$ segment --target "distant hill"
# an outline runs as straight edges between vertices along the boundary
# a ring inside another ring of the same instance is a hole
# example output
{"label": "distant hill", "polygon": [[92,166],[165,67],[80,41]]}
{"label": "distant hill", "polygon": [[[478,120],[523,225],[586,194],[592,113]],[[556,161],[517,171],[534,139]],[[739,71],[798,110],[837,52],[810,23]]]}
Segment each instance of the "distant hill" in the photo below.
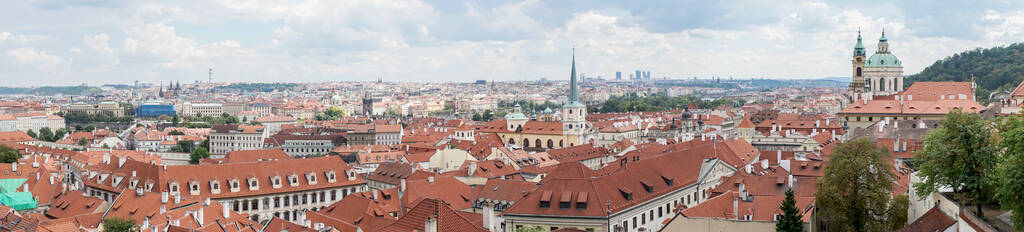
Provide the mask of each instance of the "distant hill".
{"label": "distant hill", "polygon": [[996,47],[983,49],[979,48],[962,52],[937,61],[917,74],[905,77],[905,85],[908,86],[914,82],[921,81],[970,81],[973,73],[979,88],[976,94],[979,100],[987,103],[989,94],[994,91],[1012,91],[1024,78],[1024,43],[1015,43],[1004,47]]}
{"label": "distant hill", "polygon": [[42,87],[33,88],[15,87],[0,87],[0,95],[39,95],[50,96],[59,94],[68,95],[90,95],[102,93],[102,89],[97,87],[83,86],[46,86]]}

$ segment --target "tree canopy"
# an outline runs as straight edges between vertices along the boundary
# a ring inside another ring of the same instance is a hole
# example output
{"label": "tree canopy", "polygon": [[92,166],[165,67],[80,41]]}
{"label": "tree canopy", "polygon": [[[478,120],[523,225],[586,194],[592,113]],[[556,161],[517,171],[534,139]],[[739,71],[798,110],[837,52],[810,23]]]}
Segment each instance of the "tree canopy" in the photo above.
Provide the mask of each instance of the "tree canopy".
{"label": "tree canopy", "polygon": [[846,143],[840,144],[834,149],[832,158],[827,163],[824,175],[817,181],[816,203],[819,209],[819,219],[832,231],[891,231],[891,225],[899,221],[890,212],[907,211],[906,207],[899,209],[900,205],[891,200],[894,175],[892,171],[891,155],[885,148],[879,147],[867,139],[859,139]]}
{"label": "tree canopy", "polygon": [[733,100],[721,99],[710,101],[701,99],[692,95],[686,95],[673,97],[669,97],[666,93],[662,92],[646,96],[640,96],[635,93],[631,93],[620,96],[613,96],[606,100],[603,104],[598,107],[593,107],[587,110],[594,112],[601,113],[624,112],[636,112],[659,111],[675,109],[683,109],[688,107],[692,104],[699,108],[714,108],[721,105],[743,105],[742,100]]}
{"label": "tree canopy", "polygon": [[16,150],[6,145],[0,145],[0,163],[10,163],[17,162],[21,157],[20,153]]}
{"label": "tree canopy", "polygon": [[344,110],[340,108],[336,107],[330,107],[322,113],[319,114],[315,116],[315,120],[320,121],[328,121],[337,120],[343,117],[344,117]]}
{"label": "tree canopy", "polygon": [[104,220],[103,225],[103,231],[108,232],[122,232],[135,231],[135,223],[136,223],[134,219],[128,219],[117,217],[111,217]]}
{"label": "tree canopy", "polygon": [[979,99],[986,100],[990,92],[1001,90],[1013,90],[1024,78],[1024,55],[1021,55],[1024,50],[1024,43],[1015,43],[1004,47],[978,48],[958,53],[937,61],[917,74],[908,76],[904,81],[908,86],[914,82],[921,81],[970,81],[973,75],[979,88],[976,94]]}
{"label": "tree canopy", "polygon": [[915,154],[915,158],[919,164],[917,168],[923,181],[914,185],[915,190],[918,196],[924,197],[941,187],[948,187],[953,189],[955,196],[976,204],[978,216],[982,214],[981,206],[992,197],[992,188],[990,178],[998,160],[996,148],[991,131],[993,129],[989,122],[983,119],[977,114],[964,113],[958,110],[953,110],[943,117],[937,128],[927,133],[924,138],[925,148]]}
{"label": "tree canopy", "polygon": [[189,163],[192,164],[199,164],[200,160],[204,158],[209,158],[210,154],[206,148],[202,147],[198,147],[193,150],[190,155],[190,159]]}
{"label": "tree canopy", "polygon": [[996,197],[1003,209],[1015,212],[1010,216],[1016,231],[1024,231],[1024,197],[1021,196],[1024,191],[1024,118],[1019,115],[1004,118],[999,127],[999,147],[1003,152],[995,172]]}

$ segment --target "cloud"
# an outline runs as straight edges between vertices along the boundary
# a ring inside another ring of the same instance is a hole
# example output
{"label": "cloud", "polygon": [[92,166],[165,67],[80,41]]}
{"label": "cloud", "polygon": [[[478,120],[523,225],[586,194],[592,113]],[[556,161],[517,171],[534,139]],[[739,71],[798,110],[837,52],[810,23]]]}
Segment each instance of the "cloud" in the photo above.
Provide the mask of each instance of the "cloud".
{"label": "cloud", "polygon": [[128,83],[131,78],[146,82],[205,80],[207,67],[213,66],[218,81],[280,81],[368,80],[381,77],[387,80],[432,81],[567,79],[570,46],[576,45],[578,71],[609,78],[617,71],[650,70],[655,77],[685,78],[694,76],[802,78],[849,75],[849,61],[858,27],[870,54],[884,26],[893,52],[904,61],[906,74],[916,73],[937,59],[971,48],[1006,45],[1024,38],[1024,6],[999,0],[964,3],[937,4],[928,1],[906,2],[880,1],[856,2],[798,1],[655,1],[651,2],[506,0],[490,1],[438,1],[416,0],[392,1],[283,1],[279,0],[149,1],[37,0],[7,3],[0,13],[0,49],[7,56],[0,56],[0,81],[10,85],[34,85],[37,79],[16,77],[39,76],[60,84],[78,84],[84,81]]}
{"label": "cloud", "polygon": [[32,67],[41,70],[53,69],[65,61],[62,58],[42,51],[36,51],[34,48],[28,47],[26,48],[20,48],[7,51],[7,55],[14,58],[18,63],[19,65]]}

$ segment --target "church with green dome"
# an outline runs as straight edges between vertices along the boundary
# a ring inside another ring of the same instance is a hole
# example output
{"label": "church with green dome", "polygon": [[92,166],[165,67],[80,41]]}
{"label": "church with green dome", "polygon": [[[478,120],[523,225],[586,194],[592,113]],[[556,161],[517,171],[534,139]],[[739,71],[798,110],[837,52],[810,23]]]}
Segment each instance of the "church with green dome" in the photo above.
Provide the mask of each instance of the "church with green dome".
{"label": "church with green dome", "polygon": [[876,52],[869,57],[865,57],[866,55],[862,42],[862,38],[858,30],[857,44],[855,45],[852,63],[853,69],[852,80],[850,84],[850,88],[853,100],[866,99],[871,99],[875,96],[893,95],[903,90],[904,80],[902,61],[890,52],[887,39],[883,30],[879,39]]}

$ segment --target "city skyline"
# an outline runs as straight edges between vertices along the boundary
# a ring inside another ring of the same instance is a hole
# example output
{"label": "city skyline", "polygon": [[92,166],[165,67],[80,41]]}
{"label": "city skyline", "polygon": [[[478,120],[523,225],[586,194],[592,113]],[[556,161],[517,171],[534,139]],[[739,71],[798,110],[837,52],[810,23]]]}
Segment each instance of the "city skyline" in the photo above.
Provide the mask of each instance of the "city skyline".
{"label": "city skyline", "polygon": [[527,0],[489,3],[467,2],[306,2],[289,4],[227,1],[169,4],[158,2],[122,1],[40,1],[7,3],[0,24],[0,79],[8,86],[128,84],[136,80],[147,83],[207,81],[208,67],[213,66],[214,82],[304,82],[377,80],[396,81],[470,82],[476,80],[518,81],[543,79],[564,81],[572,45],[578,47],[578,71],[592,78],[615,79],[615,71],[651,70],[651,79],[719,76],[741,78],[813,78],[850,76],[849,61],[859,27],[870,54],[884,27],[893,53],[902,58],[907,74],[915,74],[938,59],[969,49],[1007,45],[1024,35],[1024,8],[1020,4],[995,2],[932,4],[874,2],[858,4],[813,1],[776,3],[746,2],[720,3],[683,2],[661,3],[544,2]]}

